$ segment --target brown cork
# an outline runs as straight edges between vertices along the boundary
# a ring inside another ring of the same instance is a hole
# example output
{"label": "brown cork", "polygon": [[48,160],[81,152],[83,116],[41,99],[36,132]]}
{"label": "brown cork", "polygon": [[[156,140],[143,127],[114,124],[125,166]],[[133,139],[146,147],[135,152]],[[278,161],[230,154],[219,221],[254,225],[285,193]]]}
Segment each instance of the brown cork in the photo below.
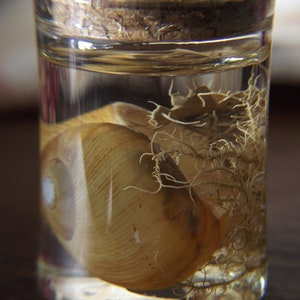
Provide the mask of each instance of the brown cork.
{"label": "brown cork", "polygon": [[72,36],[119,41],[140,42],[177,41],[203,40],[233,36],[242,33],[249,33],[263,28],[272,8],[273,0],[267,0],[155,0],[138,0],[134,1],[116,0],[111,1],[103,0],[53,0],[50,8],[48,8],[59,33],[64,36]]}

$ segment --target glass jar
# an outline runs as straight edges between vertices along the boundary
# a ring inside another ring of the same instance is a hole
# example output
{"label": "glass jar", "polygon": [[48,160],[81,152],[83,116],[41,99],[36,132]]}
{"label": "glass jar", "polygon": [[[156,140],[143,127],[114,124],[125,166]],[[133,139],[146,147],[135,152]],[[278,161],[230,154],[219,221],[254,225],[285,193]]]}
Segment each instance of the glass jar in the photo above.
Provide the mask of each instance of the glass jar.
{"label": "glass jar", "polygon": [[262,299],[266,285],[266,158],[270,72],[271,35],[274,0],[37,0],[35,4],[41,83],[41,119],[40,123],[42,232],[39,262],[39,273],[41,292],[46,299],[227,299]]}

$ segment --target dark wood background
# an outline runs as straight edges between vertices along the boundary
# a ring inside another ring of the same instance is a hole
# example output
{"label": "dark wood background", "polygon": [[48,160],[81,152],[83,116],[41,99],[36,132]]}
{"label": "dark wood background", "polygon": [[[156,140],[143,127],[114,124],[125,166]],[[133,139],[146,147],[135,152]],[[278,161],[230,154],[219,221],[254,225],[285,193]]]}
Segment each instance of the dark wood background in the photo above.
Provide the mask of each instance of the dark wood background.
{"label": "dark wood background", "polygon": [[[35,272],[35,264],[38,247],[38,221],[39,217],[38,202],[38,114],[36,106],[30,108],[0,112],[0,300],[36,300],[40,299],[37,292]],[[300,94],[300,87],[294,86],[271,86],[270,112],[268,182],[268,231],[269,277],[265,300],[300,300],[300,176],[300,116],[299,112]]]}

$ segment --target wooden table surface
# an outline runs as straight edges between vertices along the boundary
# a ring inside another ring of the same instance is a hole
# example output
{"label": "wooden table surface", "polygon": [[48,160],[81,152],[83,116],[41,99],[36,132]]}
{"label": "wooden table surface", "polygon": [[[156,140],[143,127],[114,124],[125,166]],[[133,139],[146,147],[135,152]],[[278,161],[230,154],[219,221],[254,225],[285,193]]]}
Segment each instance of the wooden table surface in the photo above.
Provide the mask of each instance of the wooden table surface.
{"label": "wooden table surface", "polygon": [[[37,110],[30,110],[0,114],[0,300],[39,300],[36,284],[35,269],[35,262],[38,246],[38,221],[39,217],[38,202],[38,133]],[[295,92],[299,94],[300,88],[289,94],[275,88],[271,94],[270,133],[269,137],[268,198],[268,223],[269,279],[265,300],[300,300],[300,176],[300,121],[297,103],[300,99]],[[290,104],[291,111],[284,109]],[[274,110],[271,103],[274,98]]]}

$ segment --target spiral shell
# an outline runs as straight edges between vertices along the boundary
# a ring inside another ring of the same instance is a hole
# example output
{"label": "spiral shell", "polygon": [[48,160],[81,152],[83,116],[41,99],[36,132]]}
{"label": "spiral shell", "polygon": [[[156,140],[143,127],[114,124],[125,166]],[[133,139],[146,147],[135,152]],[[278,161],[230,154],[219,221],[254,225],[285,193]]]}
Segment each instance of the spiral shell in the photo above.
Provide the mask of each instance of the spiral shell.
{"label": "spiral shell", "polygon": [[101,123],[106,122],[116,124],[124,125],[141,132],[147,135],[150,135],[152,131],[152,128],[150,128],[148,123],[149,119],[149,112],[145,109],[140,107],[133,104],[121,102],[116,102],[76,117],[75,117],[59,123],[47,123],[43,121],[40,122],[41,140],[41,148],[42,150],[49,141],[57,136],[64,131],[73,127],[85,124],[94,123]]}
{"label": "spiral shell", "polygon": [[[178,184],[171,184],[166,178],[162,187],[153,177],[154,163],[150,155],[144,155],[150,152],[150,144],[147,137],[123,126],[106,123],[88,124],[66,130],[48,143],[42,153],[42,190],[43,212],[57,238],[72,256],[91,274],[109,282],[134,290],[155,290],[172,286],[186,279],[207,262],[219,245],[221,232],[219,222],[208,207],[190,190]],[[160,162],[160,172],[175,181],[182,182],[182,175],[172,160],[165,158]]]}

